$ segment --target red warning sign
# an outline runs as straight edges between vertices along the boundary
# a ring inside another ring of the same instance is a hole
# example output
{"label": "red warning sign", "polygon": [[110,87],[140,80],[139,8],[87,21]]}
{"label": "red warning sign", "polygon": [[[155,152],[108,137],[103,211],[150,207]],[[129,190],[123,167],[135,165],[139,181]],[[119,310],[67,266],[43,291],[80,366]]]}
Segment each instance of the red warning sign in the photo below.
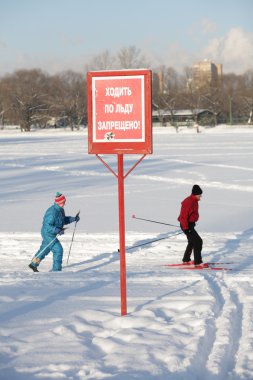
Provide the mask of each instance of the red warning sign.
{"label": "red warning sign", "polygon": [[89,153],[152,153],[152,129],[151,106],[151,71],[147,70],[137,70],[131,71],[100,72],[89,72],[87,76],[88,100],[88,127]]}

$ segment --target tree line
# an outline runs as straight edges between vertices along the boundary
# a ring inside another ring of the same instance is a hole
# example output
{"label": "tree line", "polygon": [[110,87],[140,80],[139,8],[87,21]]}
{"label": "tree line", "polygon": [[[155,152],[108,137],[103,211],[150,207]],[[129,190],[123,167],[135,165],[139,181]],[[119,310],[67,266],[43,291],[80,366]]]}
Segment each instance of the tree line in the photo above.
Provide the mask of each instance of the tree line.
{"label": "tree line", "polygon": [[55,126],[59,122],[69,126],[73,130],[86,122],[86,109],[87,105],[86,92],[86,75],[87,71],[103,70],[150,68],[153,73],[152,100],[153,109],[169,111],[173,120],[173,110],[186,109],[194,110],[199,109],[209,109],[213,115],[212,124],[216,125],[219,121],[227,123],[253,123],[253,70],[249,70],[243,74],[239,75],[233,73],[223,74],[222,81],[216,86],[207,85],[197,88],[192,83],[192,68],[186,67],[183,73],[179,73],[172,67],[163,65],[153,69],[141,51],[133,46],[126,48],[122,48],[116,55],[112,55],[108,50],[92,58],[90,62],[85,65],[82,73],[75,72],[70,70],[51,75],[39,69],[19,70],[0,78],[0,125],[11,124],[19,124],[22,131],[29,131],[33,124],[44,129],[51,120],[55,120]]}

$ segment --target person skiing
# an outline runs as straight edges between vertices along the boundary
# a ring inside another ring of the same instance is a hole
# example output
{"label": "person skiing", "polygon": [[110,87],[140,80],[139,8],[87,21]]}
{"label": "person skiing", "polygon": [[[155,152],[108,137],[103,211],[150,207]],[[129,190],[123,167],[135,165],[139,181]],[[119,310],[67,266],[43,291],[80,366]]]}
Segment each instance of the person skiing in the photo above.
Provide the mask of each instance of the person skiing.
{"label": "person skiing", "polygon": [[53,253],[53,264],[52,271],[62,271],[62,266],[63,248],[60,242],[57,238],[57,236],[64,234],[64,225],[69,224],[73,222],[78,222],[80,219],[79,215],[73,217],[69,216],[65,216],[64,206],[66,202],[66,199],[64,195],[58,192],[57,192],[55,197],[54,204],[48,208],[44,216],[43,221],[41,232],[42,238],[43,239],[40,247],[38,251],[34,256],[28,266],[31,269],[35,272],[39,272],[38,267],[41,261],[52,251]]}
{"label": "person skiing", "polygon": [[[184,199],[181,203],[181,207],[180,214],[178,218],[182,230],[185,234],[187,238],[188,242],[182,261],[186,264],[193,264],[197,266],[207,267],[208,265],[203,263],[201,254],[203,243],[202,239],[199,235],[195,229],[195,225],[199,218],[198,207],[199,209],[198,202],[200,201],[202,194],[202,190],[199,185],[195,184],[192,188],[192,192],[191,195]],[[194,262],[191,261],[191,256],[193,250],[194,256]]]}

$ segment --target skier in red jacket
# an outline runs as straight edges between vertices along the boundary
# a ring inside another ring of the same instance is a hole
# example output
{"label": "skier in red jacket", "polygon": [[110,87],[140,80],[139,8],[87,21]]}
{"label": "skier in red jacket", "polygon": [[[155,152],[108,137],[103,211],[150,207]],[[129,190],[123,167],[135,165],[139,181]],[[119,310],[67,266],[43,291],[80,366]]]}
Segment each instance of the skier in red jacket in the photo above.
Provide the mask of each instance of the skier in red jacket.
{"label": "skier in red jacket", "polygon": [[178,219],[180,223],[180,227],[187,237],[188,242],[183,258],[183,263],[188,264],[193,264],[191,260],[191,255],[193,250],[194,255],[194,266],[209,266],[206,264],[202,264],[202,258],[201,254],[203,242],[201,238],[195,229],[195,225],[199,218],[198,207],[198,202],[200,201],[202,194],[202,189],[198,185],[194,185],[192,189],[192,194],[181,202],[181,210]]}

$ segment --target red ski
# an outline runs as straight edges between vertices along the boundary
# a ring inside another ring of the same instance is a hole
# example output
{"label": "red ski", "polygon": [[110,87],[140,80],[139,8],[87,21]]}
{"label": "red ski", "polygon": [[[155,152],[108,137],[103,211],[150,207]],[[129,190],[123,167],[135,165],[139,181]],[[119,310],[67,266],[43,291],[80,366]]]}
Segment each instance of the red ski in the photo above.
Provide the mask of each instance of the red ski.
{"label": "red ski", "polygon": [[202,264],[195,266],[192,261],[191,263],[185,264],[186,263],[171,264],[167,264],[163,265],[165,266],[177,269],[188,270],[217,270],[223,270],[228,271],[226,270],[231,270],[233,269],[220,266],[222,267],[217,267],[214,265],[220,265],[231,264],[231,261],[230,263],[212,262],[213,263],[210,262]]}
{"label": "red ski", "polygon": [[187,270],[202,270],[206,271],[210,270],[219,271],[219,270],[226,271],[232,270],[231,268],[219,267],[210,266],[204,267],[191,265],[188,265],[184,266],[178,267],[178,269]]}
{"label": "red ski", "polygon": [[[190,267],[195,264],[194,263],[192,260],[191,262],[187,263],[188,264],[181,262],[183,263],[178,263],[164,264],[165,266],[174,267],[182,267],[180,266],[186,267]],[[232,262],[206,262],[206,264],[211,265],[226,265],[235,264]]]}

